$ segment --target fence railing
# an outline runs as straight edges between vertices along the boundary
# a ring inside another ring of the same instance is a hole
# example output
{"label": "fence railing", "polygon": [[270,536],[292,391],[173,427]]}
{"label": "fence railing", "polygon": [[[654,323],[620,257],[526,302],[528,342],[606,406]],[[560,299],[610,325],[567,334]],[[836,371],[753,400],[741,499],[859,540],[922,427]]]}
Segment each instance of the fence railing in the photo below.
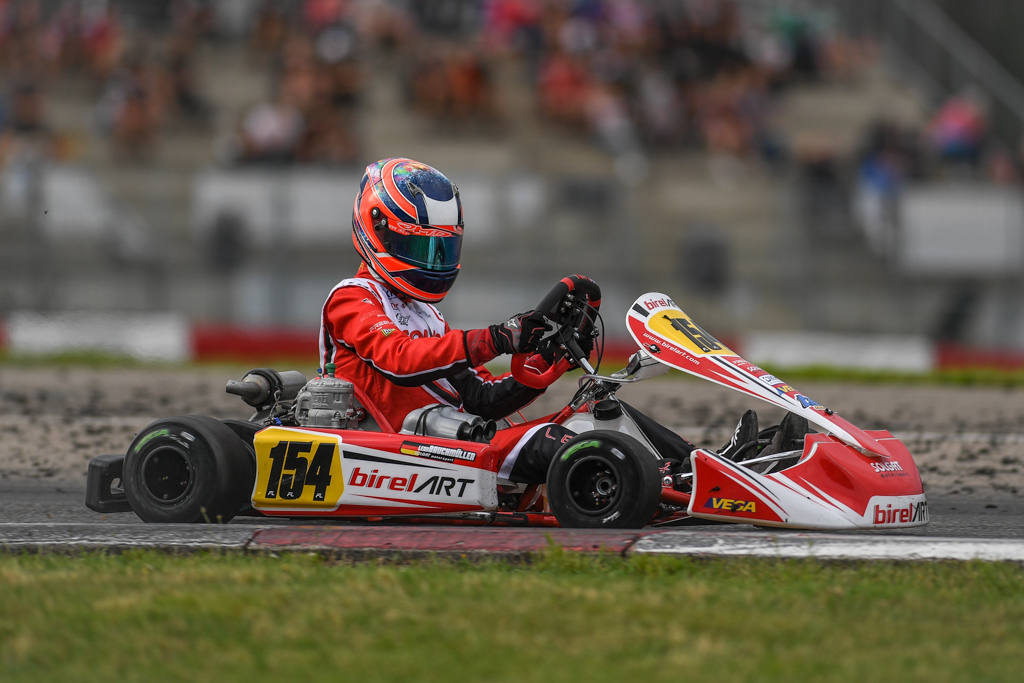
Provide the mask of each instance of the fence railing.
{"label": "fence railing", "polygon": [[936,100],[971,86],[979,88],[987,95],[991,104],[990,119],[994,134],[1011,148],[1016,148],[1024,132],[1024,85],[977,41],[955,22],[933,0],[834,0],[845,27],[850,32],[877,38],[896,67],[904,72]]}

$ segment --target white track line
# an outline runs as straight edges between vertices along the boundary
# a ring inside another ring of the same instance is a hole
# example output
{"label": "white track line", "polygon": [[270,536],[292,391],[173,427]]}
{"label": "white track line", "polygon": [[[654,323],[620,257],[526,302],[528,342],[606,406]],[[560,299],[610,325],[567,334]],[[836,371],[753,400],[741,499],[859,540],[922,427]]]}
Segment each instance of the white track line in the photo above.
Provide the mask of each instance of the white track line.
{"label": "white track line", "polygon": [[937,537],[848,535],[782,532],[749,532],[717,533],[709,531],[673,530],[647,536],[636,542],[630,549],[631,553],[652,553],[709,556],[748,556],[782,558],[811,558],[835,560],[966,560],[1011,561],[1024,562],[1024,539],[941,538]]}
{"label": "white track line", "polygon": [[79,523],[0,523],[0,549],[37,548],[123,548],[127,547],[148,548],[230,548],[241,549],[245,547],[259,527],[246,525],[218,525],[174,524],[158,525]]}

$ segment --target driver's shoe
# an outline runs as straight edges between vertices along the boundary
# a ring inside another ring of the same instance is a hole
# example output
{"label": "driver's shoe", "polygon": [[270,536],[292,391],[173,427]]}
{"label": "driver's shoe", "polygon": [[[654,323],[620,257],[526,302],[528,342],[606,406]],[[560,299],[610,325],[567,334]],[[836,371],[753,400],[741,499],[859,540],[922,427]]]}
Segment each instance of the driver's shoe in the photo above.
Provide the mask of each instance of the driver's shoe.
{"label": "driver's shoe", "polygon": [[[753,410],[747,410],[740,419],[729,443],[717,452],[728,460],[741,461],[753,457],[757,454],[758,424],[757,413]],[[743,448],[751,442],[755,442],[753,446]]]}
{"label": "driver's shoe", "polygon": [[809,423],[804,417],[791,413],[787,413],[780,423],[779,427],[770,444],[761,451],[762,456],[790,451],[803,450],[805,436],[810,432]]}

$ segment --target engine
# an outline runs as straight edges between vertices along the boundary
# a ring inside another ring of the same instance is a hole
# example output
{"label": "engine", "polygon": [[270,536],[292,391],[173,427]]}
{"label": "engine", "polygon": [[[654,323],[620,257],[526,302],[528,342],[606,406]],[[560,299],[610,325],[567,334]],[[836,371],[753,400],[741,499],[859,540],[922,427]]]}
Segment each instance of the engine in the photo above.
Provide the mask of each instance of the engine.
{"label": "engine", "polygon": [[352,383],[336,378],[330,371],[327,376],[315,378],[309,381],[298,394],[295,400],[294,420],[302,427],[326,427],[339,429],[348,427],[348,422],[356,419],[356,412],[353,406],[354,388]]}
{"label": "engine", "polygon": [[227,393],[238,395],[248,404],[257,409],[252,421],[269,423],[276,420],[276,424],[342,429],[354,427],[366,414],[355,405],[354,384],[334,376],[335,366],[329,363],[326,367],[326,374],[308,381],[299,371],[276,371],[265,367],[249,371],[240,381],[228,381],[226,388]]}

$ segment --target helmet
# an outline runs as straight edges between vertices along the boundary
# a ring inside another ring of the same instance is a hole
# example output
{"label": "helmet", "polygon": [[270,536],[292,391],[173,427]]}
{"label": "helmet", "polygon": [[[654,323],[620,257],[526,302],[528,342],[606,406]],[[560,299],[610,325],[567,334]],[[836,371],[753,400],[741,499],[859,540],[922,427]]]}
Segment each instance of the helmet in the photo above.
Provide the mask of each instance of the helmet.
{"label": "helmet", "polygon": [[392,158],[372,163],[366,168],[353,208],[353,242],[362,259],[375,277],[397,291],[419,301],[434,303],[444,298],[458,276],[463,228],[462,206],[457,187],[435,168],[406,158]]}

